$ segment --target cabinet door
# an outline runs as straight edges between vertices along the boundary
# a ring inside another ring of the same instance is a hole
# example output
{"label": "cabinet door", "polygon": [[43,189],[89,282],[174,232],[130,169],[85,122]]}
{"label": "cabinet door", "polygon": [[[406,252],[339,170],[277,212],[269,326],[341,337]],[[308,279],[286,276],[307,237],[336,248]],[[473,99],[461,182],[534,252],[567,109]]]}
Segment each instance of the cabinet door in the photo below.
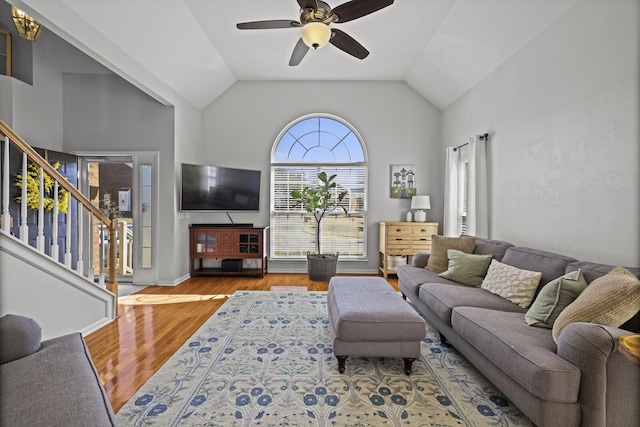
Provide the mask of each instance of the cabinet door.
{"label": "cabinet door", "polygon": [[215,232],[194,230],[194,251],[197,256],[201,257],[216,256],[219,251],[219,241],[218,234]]}
{"label": "cabinet door", "polygon": [[260,256],[261,240],[261,234],[254,232],[239,232],[238,236],[239,246],[238,244],[239,253],[246,257],[256,257]]}

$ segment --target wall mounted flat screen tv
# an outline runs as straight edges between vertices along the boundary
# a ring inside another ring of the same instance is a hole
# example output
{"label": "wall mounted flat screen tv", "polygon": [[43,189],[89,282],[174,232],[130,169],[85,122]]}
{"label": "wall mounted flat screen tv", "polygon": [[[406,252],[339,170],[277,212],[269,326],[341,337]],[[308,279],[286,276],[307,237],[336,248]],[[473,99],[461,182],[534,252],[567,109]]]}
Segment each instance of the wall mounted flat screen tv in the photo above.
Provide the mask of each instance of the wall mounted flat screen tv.
{"label": "wall mounted flat screen tv", "polygon": [[180,210],[185,211],[259,211],[261,171],[230,168],[208,165],[181,164],[181,179]]}

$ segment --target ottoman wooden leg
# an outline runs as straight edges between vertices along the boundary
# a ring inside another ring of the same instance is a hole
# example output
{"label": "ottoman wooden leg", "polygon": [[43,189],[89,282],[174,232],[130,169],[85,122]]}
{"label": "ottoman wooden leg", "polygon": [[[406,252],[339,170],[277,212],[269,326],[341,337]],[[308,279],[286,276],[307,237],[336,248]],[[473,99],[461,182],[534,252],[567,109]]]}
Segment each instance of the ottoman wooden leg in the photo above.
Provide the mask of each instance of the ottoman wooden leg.
{"label": "ottoman wooden leg", "polygon": [[404,371],[406,375],[410,375],[412,371],[412,363],[416,360],[413,358],[404,358],[404,364],[405,366]]}
{"label": "ottoman wooden leg", "polygon": [[338,361],[338,369],[339,373],[344,373],[346,360],[348,356],[336,356],[336,357]]}

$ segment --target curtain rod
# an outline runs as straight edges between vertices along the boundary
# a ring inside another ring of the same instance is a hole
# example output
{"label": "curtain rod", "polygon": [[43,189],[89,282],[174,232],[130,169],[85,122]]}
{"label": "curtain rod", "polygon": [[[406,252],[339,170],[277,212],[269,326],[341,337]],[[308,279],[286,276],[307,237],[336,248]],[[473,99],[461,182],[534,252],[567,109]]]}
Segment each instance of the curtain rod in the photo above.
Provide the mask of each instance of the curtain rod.
{"label": "curtain rod", "polygon": [[[488,138],[489,134],[487,133],[483,134],[485,135],[480,135],[479,139],[482,140],[488,141]],[[465,143],[453,148],[453,150],[454,152],[463,147],[469,144],[468,142],[466,143]]]}

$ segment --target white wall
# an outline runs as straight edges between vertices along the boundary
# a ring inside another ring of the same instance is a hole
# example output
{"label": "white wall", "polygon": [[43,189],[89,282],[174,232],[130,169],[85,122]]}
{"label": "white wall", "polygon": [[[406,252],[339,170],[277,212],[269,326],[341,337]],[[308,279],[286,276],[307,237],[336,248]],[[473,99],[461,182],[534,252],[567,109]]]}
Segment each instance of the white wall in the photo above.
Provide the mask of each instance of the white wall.
{"label": "white wall", "polygon": [[33,84],[31,85],[13,78],[13,114],[11,127],[28,143],[34,147],[62,151],[63,144],[62,95],[62,74],[57,68],[54,60],[47,51],[47,46],[55,36],[43,31],[37,42],[33,44]]}
{"label": "white wall", "polygon": [[441,156],[445,146],[457,145],[476,133],[491,133],[488,145],[490,178],[490,236],[526,246],[562,253],[579,259],[618,265],[638,266],[640,258],[640,168],[639,95],[640,57],[638,48],[640,5],[636,0],[618,0],[611,2],[583,0],[552,26],[445,111],[442,122],[443,145],[439,151]]}
{"label": "white wall", "polygon": [[114,152],[159,151],[159,203],[156,207],[159,217],[157,233],[161,233],[161,244],[156,253],[158,268],[158,279],[163,282],[173,282],[175,278],[173,251],[166,248],[174,248],[173,233],[176,211],[174,195],[174,108],[162,105],[118,76],[106,74],[64,74],[64,151],[69,152],[77,151]]}
{"label": "white wall", "polygon": [[[440,137],[440,113],[404,82],[270,82],[237,82],[203,112],[202,156],[200,162],[232,167],[241,167],[262,170],[261,203],[260,212],[256,214],[233,213],[234,222],[251,222],[257,225],[269,225],[270,156],[272,147],[280,131],[297,118],[310,113],[328,113],[341,117],[357,129],[364,140],[369,155],[368,244],[368,263],[341,263],[337,271],[375,272],[377,267],[378,221],[402,220],[410,204],[409,200],[391,199],[389,195],[390,164],[416,164],[418,168],[417,188],[420,194],[438,195],[441,191],[441,179],[436,172],[442,159],[437,155]],[[223,214],[189,214],[190,222],[228,222],[227,215]],[[305,262],[292,265],[271,262],[270,271],[305,271]],[[427,219],[431,220],[433,215],[429,213]]]}
{"label": "white wall", "polygon": [[0,297],[0,316],[7,314],[17,314],[33,318],[42,328],[43,339],[76,332],[89,333],[110,322],[115,318],[116,297],[105,289],[91,283],[73,271],[43,255],[33,248],[24,244],[14,237],[0,231]]}
{"label": "white wall", "polygon": [[[181,163],[197,163],[201,160],[202,146],[202,115],[200,111],[186,103],[179,103],[175,108],[175,145],[174,149],[175,159],[173,197],[174,195],[174,206],[173,211],[176,215],[174,233],[174,244],[172,252],[166,251],[172,254],[174,258],[164,261],[168,264],[172,264],[174,270],[172,278],[175,285],[189,276],[189,234],[188,227],[191,221],[188,215],[179,211],[179,201],[180,183]],[[160,284],[173,284],[168,282]]]}
{"label": "white wall", "polygon": [[2,75],[0,75],[0,120],[4,121],[8,126],[12,127],[13,123],[13,78]]}

